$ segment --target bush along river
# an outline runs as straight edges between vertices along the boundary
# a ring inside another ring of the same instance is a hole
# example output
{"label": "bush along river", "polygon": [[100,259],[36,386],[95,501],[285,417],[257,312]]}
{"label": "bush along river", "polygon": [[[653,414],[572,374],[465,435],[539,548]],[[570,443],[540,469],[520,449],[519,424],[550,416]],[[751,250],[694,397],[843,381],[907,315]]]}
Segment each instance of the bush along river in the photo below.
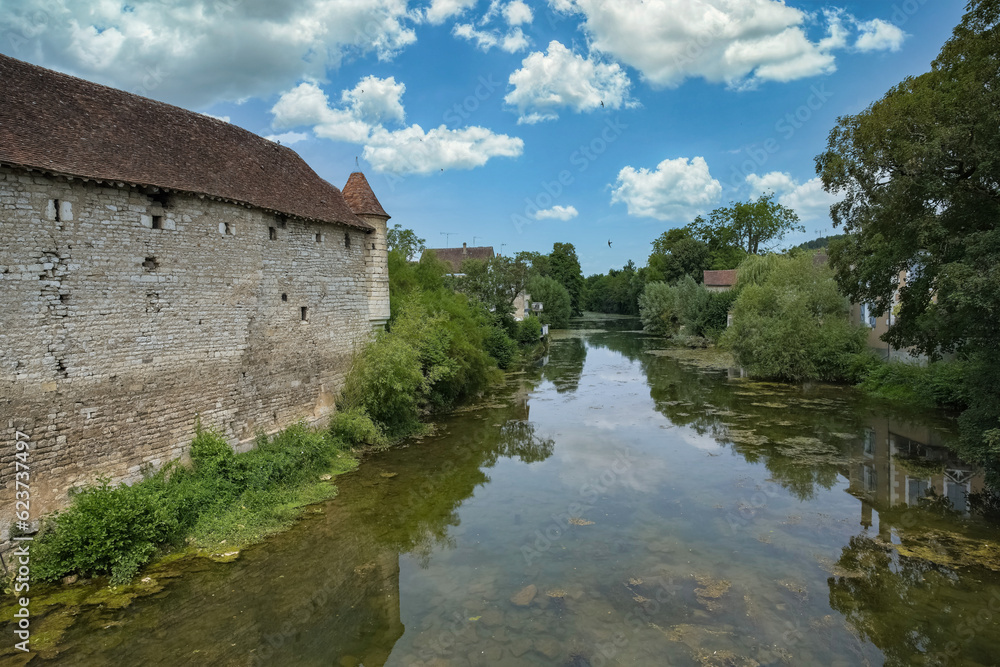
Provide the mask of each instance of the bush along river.
{"label": "bush along river", "polygon": [[339,497],[315,506],[289,531],[243,552],[233,563],[189,558],[148,568],[128,595],[66,587],[48,598],[37,622],[41,647],[28,656],[3,647],[4,664],[133,665],[475,666],[480,665],[993,665],[1000,661],[1000,504],[981,473],[947,449],[955,428],[949,417],[871,400],[849,387],[756,383],[731,370],[720,352],[666,349],[662,340],[641,333],[636,319],[579,319],[571,330],[554,332],[548,356],[533,367],[507,376],[507,386],[487,402],[441,418],[431,434],[365,460],[358,470],[338,477]]}

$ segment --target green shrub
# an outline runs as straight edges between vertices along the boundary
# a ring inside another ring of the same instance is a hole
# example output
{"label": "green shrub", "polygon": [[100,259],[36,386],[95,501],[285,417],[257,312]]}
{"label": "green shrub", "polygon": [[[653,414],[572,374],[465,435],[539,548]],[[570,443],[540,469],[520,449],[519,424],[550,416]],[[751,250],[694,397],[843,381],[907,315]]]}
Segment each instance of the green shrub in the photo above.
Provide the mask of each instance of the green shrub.
{"label": "green shrub", "polygon": [[718,340],[728,326],[728,315],[738,295],[735,291],[729,290],[724,292],[708,292],[708,299],[695,324],[695,330],[698,335],[714,340]]}
{"label": "green shrub", "polygon": [[857,372],[859,387],[871,395],[923,405],[957,409],[966,407],[969,403],[967,378],[968,368],[965,363],[954,361],[936,361],[924,365],[899,361],[885,362],[877,358],[875,362],[869,361]]}
{"label": "green shrub", "polygon": [[741,287],[733,309],[734,321],[722,337],[722,342],[731,348],[736,360],[752,377],[793,381],[814,380],[848,380],[853,357],[864,349],[866,330],[848,322],[848,302],[839,294],[829,266],[814,263],[812,254],[765,259],[751,256],[739,270],[737,282]]}
{"label": "green shrub", "polygon": [[111,486],[107,479],[100,480],[98,485],[84,489],[76,495],[70,508],[49,518],[45,523],[43,534],[34,546],[35,554],[33,576],[42,581],[53,581],[75,572],[87,577],[110,573],[113,584],[127,582],[161,545],[177,538],[181,527],[174,511],[175,504],[170,496],[167,484],[162,473],[140,484]]}
{"label": "green shrub", "polygon": [[495,359],[499,368],[503,369],[507,369],[516,358],[518,350],[517,343],[503,330],[498,327],[493,327],[484,342],[484,348],[489,355]]}
{"label": "green shrub", "polygon": [[533,301],[543,303],[543,309],[539,315],[542,324],[549,324],[552,328],[561,329],[567,328],[572,314],[572,309],[570,293],[562,284],[550,277],[536,275],[529,280],[527,290]]}
{"label": "green shrub", "polygon": [[680,320],[689,335],[702,336],[701,320],[710,298],[709,293],[704,286],[698,283],[689,275],[685,275],[677,284],[675,288],[678,307],[680,311]]}
{"label": "green shrub", "polygon": [[[110,575],[113,584],[127,582],[160,548],[177,543],[186,535],[196,535],[203,544],[218,544],[223,538],[231,548],[257,540],[283,526],[295,516],[295,507],[306,500],[319,500],[306,484],[336,466],[350,466],[354,460],[339,456],[342,443],[327,431],[316,431],[298,423],[271,437],[259,436],[255,449],[237,455],[217,432],[199,430],[191,446],[191,468],[172,465],[130,486],[124,484],[113,486],[105,479],[75,495],[69,508],[46,519],[34,546],[33,575],[42,581],[54,581],[71,573],[86,576]],[[335,487],[325,485],[323,493],[335,492]]]}
{"label": "green shrub", "polygon": [[530,316],[523,319],[519,324],[517,334],[517,340],[520,345],[525,346],[537,344],[540,341],[542,333],[542,324],[540,319],[535,316]]}
{"label": "green shrub", "polygon": [[665,336],[671,336],[677,333],[681,324],[682,314],[676,289],[662,282],[654,282],[646,285],[639,299],[640,318],[644,329],[654,334]]}
{"label": "green shrub", "polygon": [[363,407],[356,407],[345,411],[339,412],[331,419],[330,430],[333,436],[352,446],[370,446],[381,448],[388,446],[388,440],[380,428],[371,418]]}
{"label": "green shrub", "polygon": [[442,288],[431,291],[416,289],[406,295],[406,302],[400,305],[388,331],[381,333],[356,356],[338,403],[338,409],[363,408],[389,439],[401,438],[419,429],[421,414],[426,410],[445,409],[472,398],[500,379],[497,360],[487,352],[487,340],[496,329],[489,314],[464,295]]}

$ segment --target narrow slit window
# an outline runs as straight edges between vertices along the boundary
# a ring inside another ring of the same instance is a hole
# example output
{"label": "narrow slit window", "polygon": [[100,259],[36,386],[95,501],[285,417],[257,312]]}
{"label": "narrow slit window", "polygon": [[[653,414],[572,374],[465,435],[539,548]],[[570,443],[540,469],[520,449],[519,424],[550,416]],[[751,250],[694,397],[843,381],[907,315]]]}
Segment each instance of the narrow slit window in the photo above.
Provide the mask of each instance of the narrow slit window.
{"label": "narrow slit window", "polygon": [[321,243],[322,241],[322,235],[321,233],[317,233],[315,236],[315,239],[316,243]]}
{"label": "narrow slit window", "polygon": [[349,233],[345,232],[344,239],[345,248],[350,248],[351,243],[350,242],[350,237]]}
{"label": "narrow slit window", "polygon": [[301,310],[301,321],[308,321],[308,307],[302,305]]}
{"label": "narrow slit window", "polygon": [[60,221],[60,200],[54,198],[53,202],[54,212],[54,221]]}
{"label": "narrow slit window", "polygon": [[151,225],[153,229],[163,229],[163,216],[158,215],[151,216],[152,221]]}
{"label": "narrow slit window", "polygon": [[275,227],[269,227],[269,240],[273,241],[278,239],[277,238],[277,231]]}
{"label": "narrow slit window", "polygon": [[281,296],[281,301],[283,302],[287,302],[288,299],[287,294],[288,293],[282,293]]}

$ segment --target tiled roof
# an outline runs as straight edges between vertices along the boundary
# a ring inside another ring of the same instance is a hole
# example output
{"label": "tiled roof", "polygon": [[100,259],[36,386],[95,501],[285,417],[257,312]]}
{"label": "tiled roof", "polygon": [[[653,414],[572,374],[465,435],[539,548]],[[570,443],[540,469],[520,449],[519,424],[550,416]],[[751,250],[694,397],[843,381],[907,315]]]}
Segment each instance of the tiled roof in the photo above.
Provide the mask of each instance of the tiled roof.
{"label": "tiled roof", "polygon": [[372,229],[352,212],[339,189],[319,177],[295,152],[234,125],[197,113],[38,67],[0,54],[0,163],[100,181],[147,186],[220,198],[291,216]]}
{"label": "tiled roof", "polygon": [[446,262],[450,265],[453,273],[460,273],[462,262],[467,259],[473,259],[488,260],[494,258],[494,251],[492,246],[480,247],[468,247],[464,246],[459,248],[432,249],[428,248],[424,252],[433,252],[438,260]]}
{"label": "tiled roof", "polygon": [[387,219],[391,217],[384,210],[370,187],[366,178],[361,172],[353,172],[343,189],[343,196],[353,212],[357,215],[373,215],[382,216]]}
{"label": "tiled roof", "polygon": [[731,286],[735,283],[737,270],[704,270],[704,286],[727,287]]}

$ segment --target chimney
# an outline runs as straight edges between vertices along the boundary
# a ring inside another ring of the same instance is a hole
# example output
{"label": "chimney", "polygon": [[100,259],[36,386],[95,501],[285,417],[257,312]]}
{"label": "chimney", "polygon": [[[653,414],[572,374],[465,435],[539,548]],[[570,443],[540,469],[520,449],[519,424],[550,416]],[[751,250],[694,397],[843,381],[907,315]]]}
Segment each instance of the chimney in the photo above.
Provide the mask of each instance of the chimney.
{"label": "chimney", "polygon": [[467,254],[467,245],[464,241],[463,244],[463,255]]}

